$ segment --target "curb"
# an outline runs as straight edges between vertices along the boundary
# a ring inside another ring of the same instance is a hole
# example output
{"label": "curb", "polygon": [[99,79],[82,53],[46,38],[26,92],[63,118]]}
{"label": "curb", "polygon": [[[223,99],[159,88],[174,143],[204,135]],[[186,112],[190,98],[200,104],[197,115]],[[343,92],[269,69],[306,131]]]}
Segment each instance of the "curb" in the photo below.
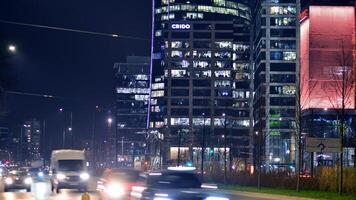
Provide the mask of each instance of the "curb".
{"label": "curb", "polygon": [[316,200],[318,199],[307,198],[294,196],[290,196],[274,194],[262,193],[251,192],[247,192],[228,190],[224,190],[226,193],[234,195],[238,195],[248,197],[258,198],[261,199],[278,200]]}

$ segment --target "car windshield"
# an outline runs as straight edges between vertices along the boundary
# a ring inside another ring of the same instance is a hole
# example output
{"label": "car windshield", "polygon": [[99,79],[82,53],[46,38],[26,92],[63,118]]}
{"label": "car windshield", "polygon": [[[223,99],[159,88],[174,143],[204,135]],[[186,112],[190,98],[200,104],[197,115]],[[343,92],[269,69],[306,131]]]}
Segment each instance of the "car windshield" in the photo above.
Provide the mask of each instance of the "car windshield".
{"label": "car windshield", "polygon": [[147,184],[149,187],[158,188],[174,189],[177,188],[201,188],[201,182],[196,174],[190,173],[171,173],[167,174],[164,174],[156,176],[154,175],[148,177]]}
{"label": "car windshield", "polygon": [[84,165],[83,160],[59,160],[58,163],[58,167],[59,171],[80,171],[84,170]]}
{"label": "car windshield", "polygon": [[9,174],[13,176],[26,176],[29,174],[25,171],[11,171]]}

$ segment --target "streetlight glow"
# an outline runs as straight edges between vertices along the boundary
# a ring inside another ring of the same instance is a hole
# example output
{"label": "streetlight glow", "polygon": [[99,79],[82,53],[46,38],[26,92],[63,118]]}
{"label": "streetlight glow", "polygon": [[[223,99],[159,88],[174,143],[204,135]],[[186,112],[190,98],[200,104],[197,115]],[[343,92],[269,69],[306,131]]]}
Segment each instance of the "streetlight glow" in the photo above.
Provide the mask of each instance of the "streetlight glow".
{"label": "streetlight glow", "polygon": [[108,123],[111,124],[112,124],[113,120],[110,116],[107,120]]}
{"label": "streetlight glow", "polygon": [[16,51],[16,46],[12,45],[9,45],[8,48],[9,51],[13,53],[17,52]]}

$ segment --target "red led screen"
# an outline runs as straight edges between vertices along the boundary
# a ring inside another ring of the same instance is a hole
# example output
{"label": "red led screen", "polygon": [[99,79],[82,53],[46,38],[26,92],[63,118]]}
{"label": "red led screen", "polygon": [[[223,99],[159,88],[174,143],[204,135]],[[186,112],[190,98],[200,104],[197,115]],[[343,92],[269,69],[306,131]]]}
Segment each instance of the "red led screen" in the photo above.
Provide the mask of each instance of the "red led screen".
{"label": "red led screen", "polygon": [[[355,8],[351,6],[310,6],[308,17],[304,19],[301,25],[301,101],[302,109],[315,108],[341,108],[343,100],[348,108],[355,108],[355,87],[354,82],[356,73],[355,72]],[[345,98],[342,98],[342,91],[344,91]],[[343,88],[343,79],[346,86]]]}

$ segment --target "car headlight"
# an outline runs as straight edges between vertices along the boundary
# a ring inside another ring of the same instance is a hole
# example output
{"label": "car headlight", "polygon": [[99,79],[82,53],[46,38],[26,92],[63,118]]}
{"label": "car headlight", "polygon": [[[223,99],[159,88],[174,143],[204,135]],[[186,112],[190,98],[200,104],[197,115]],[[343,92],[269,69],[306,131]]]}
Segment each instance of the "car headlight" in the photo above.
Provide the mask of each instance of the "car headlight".
{"label": "car headlight", "polygon": [[168,194],[160,193],[156,193],[154,199],[155,200],[173,200],[167,196],[170,196]]}
{"label": "car headlight", "polygon": [[56,177],[58,180],[63,180],[67,177],[63,174],[57,174]]}
{"label": "car headlight", "polygon": [[11,178],[6,178],[5,181],[6,184],[9,185],[13,184],[13,179]]}
{"label": "car headlight", "polygon": [[207,200],[228,200],[230,199],[223,197],[219,197],[211,196],[204,199]]}
{"label": "car headlight", "polygon": [[39,177],[43,177],[44,175],[44,173],[42,172],[40,172],[37,174]]}
{"label": "car headlight", "polygon": [[24,179],[24,183],[28,185],[32,183],[32,179],[29,177],[28,177]]}
{"label": "car headlight", "polygon": [[171,198],[165,197],[154,197],[154,200],[173,200]]}
{"label": "car headlight", "polygon": [[80,173],[80,178],[83,180],[88,180],[90,177],[91,176],[87,173],[82,173],[81,175]]}
{"label": "car headlight", "polygon": [[106,188],[106,192],[110,197],[114,198],[122,196],[124,194],[124,190],[122,186],[118,183],[110,183]]}

